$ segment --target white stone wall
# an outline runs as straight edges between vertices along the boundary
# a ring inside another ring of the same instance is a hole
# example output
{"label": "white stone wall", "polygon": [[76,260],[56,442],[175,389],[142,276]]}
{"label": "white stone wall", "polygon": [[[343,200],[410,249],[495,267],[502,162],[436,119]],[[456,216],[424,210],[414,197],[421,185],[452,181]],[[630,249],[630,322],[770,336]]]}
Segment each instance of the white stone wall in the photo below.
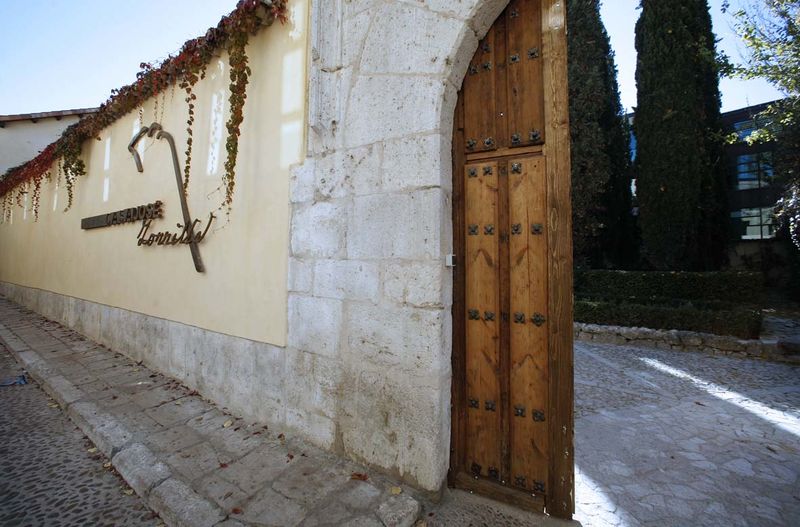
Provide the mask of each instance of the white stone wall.
{"label": "white stone wall", "polygon": [[452,251],[451,198],[452,179],[451,154],[452,123],[458,90],[476,46],[509,0],[317,0],[312,6],[308,159],[293,171],[289,290],[289,356],[305,376],[286,380],[290,390],[287,421],[319,444],[397,474],[424,489],[437,490],[443,484],[449,461],[452,273],[444,264],[444,256]]}

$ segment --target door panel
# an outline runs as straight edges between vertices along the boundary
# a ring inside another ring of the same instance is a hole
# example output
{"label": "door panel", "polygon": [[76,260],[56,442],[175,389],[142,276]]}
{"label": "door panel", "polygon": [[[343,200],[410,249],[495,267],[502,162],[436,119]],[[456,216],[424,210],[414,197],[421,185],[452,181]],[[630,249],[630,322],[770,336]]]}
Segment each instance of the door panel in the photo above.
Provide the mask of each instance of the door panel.
{"label": "door panel", "polygon": [[497,123],[495,118],[496,114],[497,81],[495,73],[497,69],[496,52],[497,28],[492,28],[487,35],[480,43],[478,49],[469,66],[464,82],[463,90],[465,114],[465,143],[463,147],[468,153],[497,150]]}
{"label": "door panel", "polygon": [[508,104],[508,134],[512,141],[511,147],[519,147],[542,143],[544,139],[543,120],[544,108],[541,28],[542,26],[540,3],[527,0],[513,0],[507,9],[508,71],[507,78]]}
{"label": "door panel", "polygon": [[547,278],[546,183],[543,156],[509,160],[509,216],[511,225],[510,248],[510,293],[511,297],[510,358],[510,392],[512,416],[510,424],[511,473],[514,486],[544,494],[547,477],[547,461],[548,439],[546,422],[548,375],[547,298]]}
{"label": "door panel", "polygon": [[501,452],[500,357],[500,317],[499,204],[499,192],[497,162],[490,162],[465,166],[466,226],[466,267],[467,282],[472,285],[466,291],[466,337],[470,350],[466,358],[467,384],[467,431],[469,438],[467,452],[470,474],[490,477],[498,476],[502,461]]}
{"label": "door panel", "polygon": [[[451,484],[523,507],[569,518],[575,505],[572,465],[572,327],[569,188],[569,144],[566,96],[566,40],[563,28],[543,30],[543,14],[556,8],[555,0],[512,0],[476,50],[457,102],[453,142],[453,203],[456,262],[453,299],[453,368]],[[551,81],[544,85],[545,68]]]}
{"label": "door panel", "polygon": [[[461,215],[453,224],[461,227],[464,267],[463,309],[460,314],[464,335],[453,340],[464,345],[464,394],[454,398],[466,407],[458,412],[463,421],[459,470],[476,490],[499,489],[528,499],[527,505],[542,508],[548,479],[548,334],[547,327],[548,275],[546,213],[547,202],[545,160],[540,149],[530,149],[529,132],[542,129],[543,91],[540,58],[533,48],[541,47],[540,4],[537,0],[514,1],[481,42],[470,65],[457,106],[454,158],[461,181],[454,188],[455,195],[463,197]],[[525,137],[512,143],[511,129],[525,130]],[[509,55],[523,54],[521,59],[512,61]]]}

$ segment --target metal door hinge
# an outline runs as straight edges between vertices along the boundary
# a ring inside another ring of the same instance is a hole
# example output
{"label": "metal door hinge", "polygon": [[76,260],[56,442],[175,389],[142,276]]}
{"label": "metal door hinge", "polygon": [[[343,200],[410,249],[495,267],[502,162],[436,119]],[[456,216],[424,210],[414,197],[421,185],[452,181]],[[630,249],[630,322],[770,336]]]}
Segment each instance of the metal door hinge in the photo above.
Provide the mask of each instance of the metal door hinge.
{"label": "metal door hinge", "polygon": [[456,266],[456,255],[454,254],[447,254],[445,258],[445,266],[449,268],[455,268]]}

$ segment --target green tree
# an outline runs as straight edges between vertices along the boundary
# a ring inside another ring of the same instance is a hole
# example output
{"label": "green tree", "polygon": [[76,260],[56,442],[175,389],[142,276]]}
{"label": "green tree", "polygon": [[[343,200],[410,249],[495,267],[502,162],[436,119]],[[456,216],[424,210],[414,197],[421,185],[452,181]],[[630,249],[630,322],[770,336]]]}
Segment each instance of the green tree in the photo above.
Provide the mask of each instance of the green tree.
{"label": "green tree", "polygon": [[573,221],[573,237],[575,261],[580,265],[598,266],[603,265],[625,266],[632,259],[631,252],[635,247],[632,231],[630,183],[629,138],[620,101],[616,67],[608,35],[601,20],[599,0],[568,0],[567,8],[569,29],[568,54],[572,172]]}
{"label": "green tree", "polygon": [[772,123],[751,137],[752,141],[776,140],[775,170],[779,183],[785,185],[786,190],[776,209],[778,218],[789,231],[794,245],[800,248],[800,41],[800,0],[755,0],[734,13],[737,31],[744,41],[749,51],[746,65],[734,67],[734,73],[745,78],[764,78],[783,92],[787,98],[772,105],[764,114]]}
{"label": "green tree", "polygon": [[727,180],[722,152],[723,140],[720,118],[719,69],[707,0],[641,0],[642,13],[636,27],[638,105],[634,125],[637,141],[636,171],[643,250],[650,265],[658,269],[711,269],[719,267],[724,260],[726,239],[725,195]]}

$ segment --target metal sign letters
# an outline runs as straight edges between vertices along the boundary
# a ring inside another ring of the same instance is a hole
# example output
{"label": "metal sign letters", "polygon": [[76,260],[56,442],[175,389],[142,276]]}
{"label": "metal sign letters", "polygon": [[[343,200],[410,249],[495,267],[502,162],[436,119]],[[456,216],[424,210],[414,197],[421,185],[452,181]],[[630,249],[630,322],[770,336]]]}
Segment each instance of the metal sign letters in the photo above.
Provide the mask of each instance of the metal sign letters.
{"label": "metal sign letters", "polygon": [[183,223],[177,223],[178,232],[150,232],[154,219],[163,218],[163,203],[159,201],[149,204],[82,219],[81,227],[86,230],[142,221],[137,240],[137,246],[168,245],[184,244],[189,246],[196,271],[201,273],[205,270],[200,254],[198,244],[204,239],[216,217],[211,213],[203,230],[201,220],[191,218],[183,185],[176,147],[173,137],[154,121],[150,126],[142,128],[133,138],[127,148],[133,156],[138,172],[144,171],[141,159],[136,147],[140,140],[146,136],[166,140],[170,147],[174,171],[183,219]]}

